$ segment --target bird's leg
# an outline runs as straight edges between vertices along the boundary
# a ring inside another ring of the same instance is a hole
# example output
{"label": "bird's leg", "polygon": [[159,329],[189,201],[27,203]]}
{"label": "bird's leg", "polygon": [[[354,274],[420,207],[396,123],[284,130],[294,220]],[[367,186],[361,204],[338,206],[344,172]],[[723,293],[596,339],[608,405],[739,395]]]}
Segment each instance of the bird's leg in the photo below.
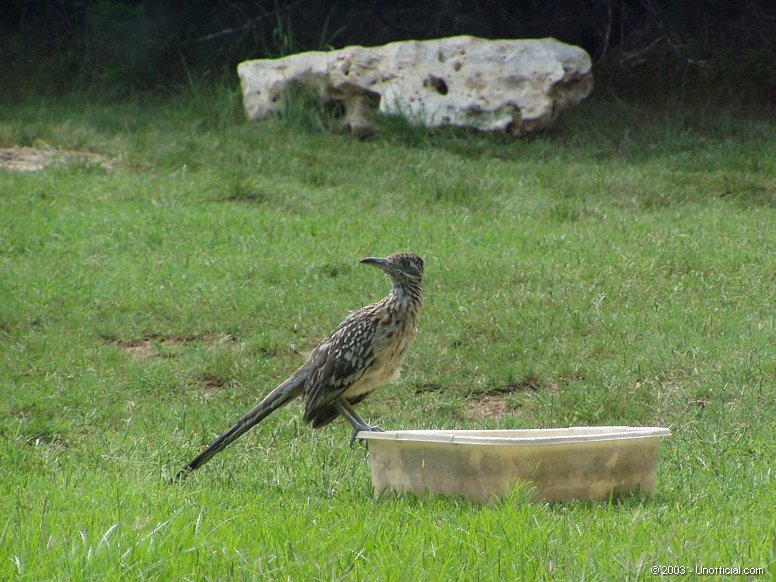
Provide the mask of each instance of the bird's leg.
{"label": "bird's leg", "polygon": [[340,398],[336,401],[342,408],[335,406],[338,411],[351,423],[354,428],[358,428],[359,431],[364,430],[374,432],[384,432],[382,428],[370,425],[361,417],[347,400],[348,399]]}
{"label": "bird's leg", "polygon": [[384,432],[383,429],[377,426],[370,426],[365,422],[345,398],[339,398],[334,401],[333,405],[338,412],[342,416],[350,423],[353,428],[353,433],[350,440],[350,445],[352,446],[356,439],[358,433],[362,431],[379,432]]}

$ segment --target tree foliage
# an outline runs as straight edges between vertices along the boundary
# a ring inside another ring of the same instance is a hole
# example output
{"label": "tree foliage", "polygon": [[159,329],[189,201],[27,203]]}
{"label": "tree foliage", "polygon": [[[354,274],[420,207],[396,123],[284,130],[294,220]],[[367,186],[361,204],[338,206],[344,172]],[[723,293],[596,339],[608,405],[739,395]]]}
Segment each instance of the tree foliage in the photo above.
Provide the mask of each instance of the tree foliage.
{"label": "tree foliage", "polygon": [[322,50],[356,44],[374,45],[398,40],[434,38],[468,33],[487,38],[522,38],[552,36],[588,49],[600,67],[607,66],[617,74],[644,72],[665,76],[708,74],[745,78],[769,91],[776,87],[776,11],[767,0],[686,0],[682,2],[661,2],[657,0],[527,0],[518,3],[504,0],[419,0],[409,3],[392,0],[167,0],[7,0],[0,5],[0,47],[10,64],[0,78],[4,94],[14,94],[34,86],[43,91],[65,90],[95,84],[121,91],[172,85],[234,67],[237,62],[250,58],[273,57],[305,50]]}

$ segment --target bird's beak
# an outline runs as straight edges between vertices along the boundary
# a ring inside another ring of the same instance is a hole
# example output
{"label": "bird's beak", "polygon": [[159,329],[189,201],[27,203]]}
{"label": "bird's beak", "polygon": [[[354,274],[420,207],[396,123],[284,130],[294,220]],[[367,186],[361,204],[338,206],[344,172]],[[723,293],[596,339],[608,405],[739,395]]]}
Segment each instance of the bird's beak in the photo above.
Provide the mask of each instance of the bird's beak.
{"label": "bird's beak", "polygon": [[361,259],[360,263],[364,264],[373,265],[378,267],[385,271],[396,272],[396,265],[390,261],[384,258],[368,257],[367,258]]}

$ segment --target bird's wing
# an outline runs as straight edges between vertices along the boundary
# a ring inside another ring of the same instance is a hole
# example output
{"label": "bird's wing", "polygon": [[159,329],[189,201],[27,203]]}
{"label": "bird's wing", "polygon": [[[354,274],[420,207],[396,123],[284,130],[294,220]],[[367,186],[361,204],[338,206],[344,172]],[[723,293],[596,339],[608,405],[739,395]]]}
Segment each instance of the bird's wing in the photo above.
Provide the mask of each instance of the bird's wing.
{"label": "bird's wing", "polygon": [[304,421],[309,422],[323,409],[332,404],[344,391],[357,382],[374,361],[374,347],[373,343],[378,323],[374,318],[357,317],[358,312],[349,317],[325,340],[315,349],[310,358],[310,372],[305,385],[306,401]]}

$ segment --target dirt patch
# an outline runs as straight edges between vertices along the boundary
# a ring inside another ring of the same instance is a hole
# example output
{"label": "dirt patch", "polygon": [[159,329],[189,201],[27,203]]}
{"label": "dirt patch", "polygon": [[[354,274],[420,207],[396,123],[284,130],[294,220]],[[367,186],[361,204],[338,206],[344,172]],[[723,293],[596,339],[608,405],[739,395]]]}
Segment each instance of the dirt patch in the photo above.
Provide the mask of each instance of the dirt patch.
{"label": "dirt patch", "polygon": [[136,340],[125,340],[114,342],[116,346],[121,348],[132,356],[137,359],[143,359],[149,357],[154,349],[151,340],[143,339],[138,339]]}
{"label": "dirt patch", "polygon": [[[235,338],[231,335],[226,333],[207,333],[201,335],[191,334],[167,336],[153,334],[142,338],[130,339],[102,338],[105,343],[114,345],[124,350],[136,359],[144,359],[154,355],[158,347],[173,347],[195,342],[199,342],[208,346],[225,345],[235,342]],[[172,357],[168,352],[166,357]]]}
{"label": "dirt patch", "polygon": [[415,386],[414,391],[415,394],[421,394],[429,392],[433,392],[441,390],[445,388],[442,384],[433,382],[425,382]]}
{"label": "dirt patch", "polygon": [[216,375],[205,375],[198,378],[189,379],[186,383],[189,386],[197,387],[207,394],[211,394],[216,392],[220,389],[229,384],[229,380],[219,375],[215,374]]}
{"label": "dirt patch", "polygon": [[494,395],[485,395],[474,400],[464,411],[464,415],[467,419],[478,421],[488,418],[493,419],[499,419],[514,413],[513,407],[508,404],[504,395],[498,394]]}
{"label": "dirt patch", "polygon": [[162,338],[162,343],[179,343],[200,342],[205,345],[209,346],[230,344],[235,342],[236,338],[231,334],[220,332],[211,332],[200,335],[190,335],[174,336],[167,338]]}
{"label": "dirt patch", "polygon": [[98,164],[107,169],[113,169],[113,161],[108,157],[95,153],[70,150],[47,150],[35,148],[22,147],[20,148],[0,149],[0,169],[7,169],[19,171],[39,171],[53,163],[84,160]]}
{"label": "dirt patch", "polygon": [[270,195],[262,190],[256,189],[239,189],[223,196],[217,197],[216,200],[220,202],[241,202],[257,204],[264,204],[270,199]]}
{"label": "dirt patch", "polygon": [[[536,392],[548,386],[534,375],[496,387],[483,394],[471,398],[471,403],[464,411],[464,416],[471,420],[482,420],[486,418],[498,419],[514,413],[516,406],[509,404],[508,400],[511,395],[519,393]],[[552,392],[557,392],[557,384],[550,382],[549,388]]]}
{"label": "dirt patch", "polygon": [[544,386],[541,380],[534,376],[528,376],[528,377],[512,382],[496,388],[488,392],[488,394],[509,394],[517,392],[535,392]]}

